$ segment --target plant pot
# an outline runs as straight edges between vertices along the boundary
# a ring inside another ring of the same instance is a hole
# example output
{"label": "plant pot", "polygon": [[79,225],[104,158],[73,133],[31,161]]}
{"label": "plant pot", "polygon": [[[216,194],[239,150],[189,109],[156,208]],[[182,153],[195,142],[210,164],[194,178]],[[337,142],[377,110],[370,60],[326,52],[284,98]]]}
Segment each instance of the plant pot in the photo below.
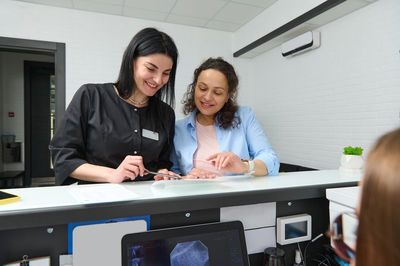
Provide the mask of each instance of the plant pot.
{"label": "plant pot", "polygon": [[353,170],[360,169],[363,167],[364,163],[362,156],[358,155],[348,155],[342,154],[341,161],[341,168],[344,169],[348,169]]}

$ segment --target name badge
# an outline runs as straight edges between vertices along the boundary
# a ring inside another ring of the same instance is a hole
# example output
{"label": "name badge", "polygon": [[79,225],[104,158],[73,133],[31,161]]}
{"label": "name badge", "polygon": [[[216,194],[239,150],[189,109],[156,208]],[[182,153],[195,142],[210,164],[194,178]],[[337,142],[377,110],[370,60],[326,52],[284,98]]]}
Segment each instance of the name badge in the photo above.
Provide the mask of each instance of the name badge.
{"label": "name badge", "polygon": [[154,132],[146,129],[142,129],[142,136],[153,140],[157,141],[159,140],[159,136],[158,132]]}

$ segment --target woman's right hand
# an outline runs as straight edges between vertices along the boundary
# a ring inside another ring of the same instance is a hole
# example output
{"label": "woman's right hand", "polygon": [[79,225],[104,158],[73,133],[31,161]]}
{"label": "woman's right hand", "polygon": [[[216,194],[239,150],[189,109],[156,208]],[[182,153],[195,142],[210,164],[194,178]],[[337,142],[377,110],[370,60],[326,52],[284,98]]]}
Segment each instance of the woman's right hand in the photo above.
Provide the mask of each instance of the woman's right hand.
{"label": "woman's right hand", "polygon": [[118,168],[114,170],[110,177],[110,183],[120,183],[127,179],[134,180],[138,175],[143,176],[144,174],[144,169],[143,160],[142,156],[133,156],[129,155],[125,157],[125,158],[118,167]]}
{"label": "woman's right hand", "polygon": [[204,170],[196,168],[193,168],[188,174],[185,178],[190,179],[211,179],[216,177],[216,175],[214,173]]}

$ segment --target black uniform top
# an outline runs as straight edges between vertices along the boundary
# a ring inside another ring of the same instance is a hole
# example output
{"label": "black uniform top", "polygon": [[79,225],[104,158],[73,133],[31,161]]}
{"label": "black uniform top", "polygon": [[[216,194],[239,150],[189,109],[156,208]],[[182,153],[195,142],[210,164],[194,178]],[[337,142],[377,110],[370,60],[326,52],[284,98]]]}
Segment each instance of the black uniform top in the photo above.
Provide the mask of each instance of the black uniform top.
{"label": "black uniform top", "polygon": [[[117,95],[112,83],[105,84],[85,84],[75,94],[57,128],[49,147],[52,155],[57,184],[69,184],[78,180],[68,177],[76,168],[85,163],[109,167],[117,168],[127,155],[139,155],[143,157],[144,165],[147,169],[154,171],[165,168],[169,169],[172,165],[169,158],[173,143],[175,120],[175,115],[173,110],[169,105],[152,96],[147,107],[139,108],[131,105],[124,101]],[[138,176],[135,180],[147,180],[152,179],[153,175],[146,175],[142,177]],[[79,181],[81,183],[91,183],[89,182]]]}

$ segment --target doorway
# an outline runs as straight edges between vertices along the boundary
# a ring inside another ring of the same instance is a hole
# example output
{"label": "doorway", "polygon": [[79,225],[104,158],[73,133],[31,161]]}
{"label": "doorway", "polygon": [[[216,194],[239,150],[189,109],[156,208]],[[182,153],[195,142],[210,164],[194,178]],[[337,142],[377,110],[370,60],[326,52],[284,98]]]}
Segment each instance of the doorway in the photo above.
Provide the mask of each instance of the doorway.
{"label": "doorway", "polygon": [[54,172],[52,168],[48,146],[52,136],[55,122],[55,102],[54,63],[26,61],[24,63],[24,90],[25,130],[25,171],[31,178],[46,177],[50,177],[54,176]]}
{"label": "doorway", "polygon": [[[51,132],[57,128],[57,123],[63,115],[65,110],[65,44],[52,42],[21,39],[0,37],[0,51],[16,53],[22,53],[34,55],[50,55],[54,57],[53,63],[35,62],[28,62],[24,65],[23,76],[24,81],[22,86],[23,94],[24,117],[23,126],[24,130],[18,139],[23,141],[23,167],[24,173],[22,185],[25,187],[31,186],[32,182],[32,178],[44,176],[54,176],[51,166],[50,157],[48,146],[51,136]],[[5,120],[0,120],[1,129],[0,134],[4,134],[13,130],[12,125]],[[7,96],[0,100],[1,107],[10,105],[7,101]],[[8,170],[13,165],[2,165],[1,171]],[[9,112],[3,108],[0,108],[4,112]],[[4,89],[11,91],[9,87]],[[25,79],[30,81],[25,83]]]}

